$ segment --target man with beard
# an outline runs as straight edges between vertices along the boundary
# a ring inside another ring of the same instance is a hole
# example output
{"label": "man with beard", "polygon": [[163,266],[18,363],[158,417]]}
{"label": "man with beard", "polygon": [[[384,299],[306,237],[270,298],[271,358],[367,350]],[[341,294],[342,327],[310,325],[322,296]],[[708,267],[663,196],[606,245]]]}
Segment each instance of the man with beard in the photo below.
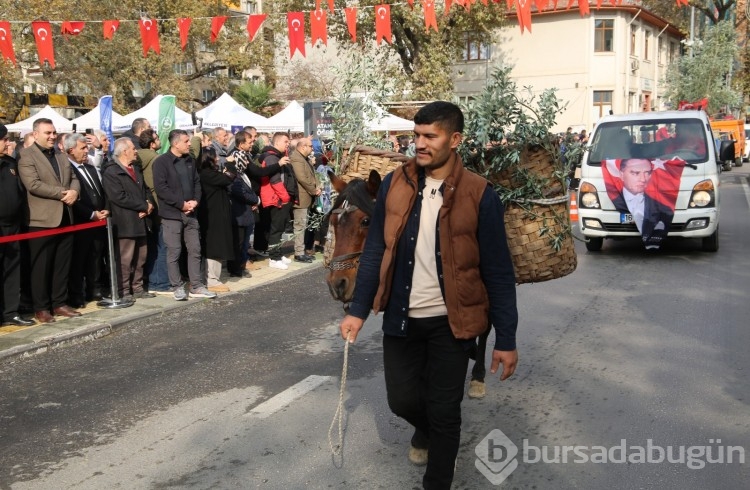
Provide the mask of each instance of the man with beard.
{"label": "man with beard", "polygon": [[353,343],[370,311],[383,311],[383,343],[384,369],[388,403],[392,411],[416,427],[408,457],[415,464],[427,464],[422,486],[427,489],[447,489],[451,487],[460,438],[462,400],[470,352],[477,337],[488,328],[488,319],[497,331],[490,371],[494,373],[503,364],[502,381],[514,373],[518,358],[515,338],[517,315],[514,271],[504,229],[503,207],[491,184],[481,177],[465,169],[456,149],[461,141],[464,122],[461,110],[452,103],[438,101],[426,105],[414,116],[416,156],[386,176],[380,188],[357,275],[355,292],[348,314],[339,325],[342,337]]}

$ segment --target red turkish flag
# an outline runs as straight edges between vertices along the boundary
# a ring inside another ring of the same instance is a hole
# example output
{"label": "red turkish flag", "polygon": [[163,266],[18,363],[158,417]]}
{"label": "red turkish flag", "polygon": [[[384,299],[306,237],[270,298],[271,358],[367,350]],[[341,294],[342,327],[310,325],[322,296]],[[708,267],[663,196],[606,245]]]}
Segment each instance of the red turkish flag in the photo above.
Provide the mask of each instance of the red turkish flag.
{"label": "red turkish flag", "polygon": [[392,44],[391,19],[390,18],[390,5],[386,4],[381,4],[374,7],[375,13],[376,42],[379,46],[384,38],[389,44]]}
{"label": "red turkish flag", "polygon": [[346,20],[348,29],[352,42],[356,42],[356,29],[357,11],[357,7],[346,7],[345,10]]}
{"label": "red turkish flag", "polygon": [[590,14],[590,10],[588,0],[578,0],[578,4],[581,15],[581,16],[588,15]]}
{"label": "red turkish flag", "polygon": [[294,56],[295,51],[299,51],[302,56],[305,57],[305,27],[304,14],[301,12],[288,12],[287,17],[288,31],[290,46],[290,58]]}
{"label": "red turkish flag", "polygon": [[311,39],[311,44],[314,45],[318,39],[325,45],[327,45],[327,15],[325,11],[321,10],[317,10],[310,13]]}
{"label": "red turkish flag", "polygon": [[[534,4],[538,13],[542,11],[545,10],[548,4],[548,0],[534,0]],[[597,0],[600,1],[602,0]]]}
{"label": "red turkish flag", "polygon": [[429,30],[431,26],[437,33],[438,29],[434,7],[434,0],[422,0],[425,20],[426,31],[430,31]]}
{"label": "red turkish flag", "polygon": [[452,5],[452,0],[445,0],[444,16],[448,16],[450,12],[450,9]]}
{"label": "red turkish flag", "polygon": [[0,53],[4,60],[9,60],[16,64],[17,64],[14,52],[12,41],[11,26],[9,22],[0,22]]}
{"label": "red turkish flag", "polygon": [[216,42],[219,34],[227,18],[226,16],[217,16],[212,18],[211,27],[211,33],[210,40],[212,43]]}
{"label": "red turkish flag", "polygon": [[413,11],[414,5],[414,0],[407,0],[409,5],[410,5],[410,7]]}
{"label": "red turkish flag", "polygon": [[531,33],[531,0],[516,0],[516,12],[522,34],[523,34],[525,29]]}
{"label": "red turkish flag", "polygon": [[[329,0],[327,1],[328,7],[328,11],[330,12],[334,12],[334,0]],[[321,10],[321,0],[316,0],[316,5],[315,9],[316,11]]]}
{"label": "red turkish flag", "polygon": [[103,37],[106,39],[111,40],[118,29],[120,24],[119,20],[104,20],[103,23]]}
{"label": "red turkish flag", "polygon": [[81,32],[85,26],[85,22],[81,22],[63,21],[61,28],[61,33],[64,35],[73,35],[75,36],[81,33]]}
{"label": "red turkish flag", "polygon": [[179,34],[180,32],[181,49],[184,51],[186,48],[188,41],[188,35],[192,20],[191,18],[179,18],[177,19]]}
{"label": "red turkish flag", "polygon": [[259,29],[267,17],[267,14],[253,14],[248,17],[247,28],[249,39],[251,41],[254,39]]}
{"label": "red turkish flag", "polygon": [[55,68],[54,52],[51,29],[50,23],[45,21],[36,21],[32,23],[32,28],[37,48],[40,66],[46,59],[49,63],[51,68]]}
{"label": "red turkish flag", "polygon": [[160,48],[158,30],[158,26],[156,22],[149,18],[142,18],[139,21],[140,31],[142,40],[143,56],[147,57],[149,49],[153,49],[158,54],[160,54]]}

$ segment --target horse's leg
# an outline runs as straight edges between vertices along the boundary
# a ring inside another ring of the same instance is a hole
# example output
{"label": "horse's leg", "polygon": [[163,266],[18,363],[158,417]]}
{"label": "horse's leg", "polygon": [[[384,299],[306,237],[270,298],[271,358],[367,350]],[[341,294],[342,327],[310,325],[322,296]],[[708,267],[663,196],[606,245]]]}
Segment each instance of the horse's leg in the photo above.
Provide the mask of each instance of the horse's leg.
{"label": "horse's leg", "polygon": [[491,325],[488,325],[488,329],[477,338],[477,343],[476,358],[472,373],[468,394],[469,398],[483,398],[486,394],[486,390],[484,381],[486,373],[485,361],[487,340],[491,329]]}

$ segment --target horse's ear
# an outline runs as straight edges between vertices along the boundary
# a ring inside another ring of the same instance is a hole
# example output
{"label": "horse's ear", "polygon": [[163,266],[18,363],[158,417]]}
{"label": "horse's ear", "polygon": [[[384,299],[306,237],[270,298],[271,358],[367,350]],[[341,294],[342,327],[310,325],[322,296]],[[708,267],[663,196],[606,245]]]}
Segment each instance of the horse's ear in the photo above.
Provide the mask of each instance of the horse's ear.
{"label": "horse's ear", "polygon": [[347,183],[333,172],[329,170],[328,173],[331,183],[336,192],[341,193],[344,189],[346,187]]}
{"label": "horse's ear", "polygon": [[380,174],[375,170],[371,170],[367,182],[368,192],[373,199],[375,199],[380,186],[382,181]]}

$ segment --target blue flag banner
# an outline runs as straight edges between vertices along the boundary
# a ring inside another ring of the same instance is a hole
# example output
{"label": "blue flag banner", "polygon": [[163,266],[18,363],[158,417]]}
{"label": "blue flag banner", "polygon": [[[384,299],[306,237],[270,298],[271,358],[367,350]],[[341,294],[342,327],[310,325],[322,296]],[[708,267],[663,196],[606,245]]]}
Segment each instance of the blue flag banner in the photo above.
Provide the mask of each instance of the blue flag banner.
{"label": "blue flag banner", "polygon": [[107,95],[100,98],[99,102],[100,120],[100,128],[107,136],[110,142],[109,151],[111,152],[114,142],[112,131],[112,95]]}

